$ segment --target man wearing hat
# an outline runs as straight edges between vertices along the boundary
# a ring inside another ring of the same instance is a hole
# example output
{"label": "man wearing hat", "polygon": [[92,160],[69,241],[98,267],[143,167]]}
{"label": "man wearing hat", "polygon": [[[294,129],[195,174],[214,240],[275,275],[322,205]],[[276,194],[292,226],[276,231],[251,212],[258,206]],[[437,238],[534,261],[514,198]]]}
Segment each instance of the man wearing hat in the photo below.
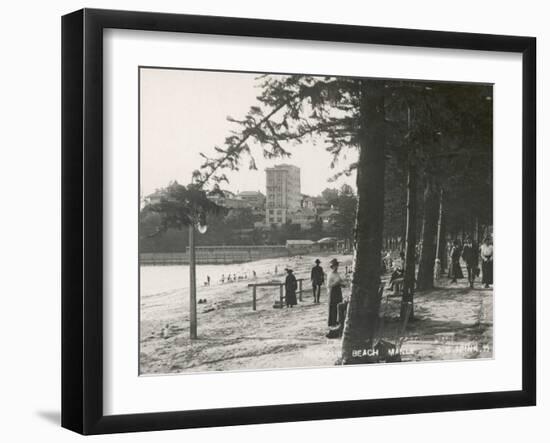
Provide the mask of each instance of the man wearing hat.
{"label": "man wearing hat", "polygon": [[324,281],[324,273],[323,269],[320,265],[320,259],[315,260],[316,265],[312,268],[311,273],[311,283],[312,283],[314,303],[319,303],[320,301],[321,286],[323,285]]}
{"label": "man wearing hat", "polygon": [[338,260],[334,258],[329,263],[332,271],[328,275],[327,281],[328,299],[329,308],[328,319],[328,326],[331,327],[338,325],[337,319],[338,305],[343,300],[342,293],[342,288],[345,287],[344,281],[338,272],[338,268],[339,264]]}
{"label": "man wearing hat", "polygon": [[474,246],[470,237],[466,237],[466,239],[462,251],[462,258],[466,264],[468,275],[468,281],[471,289],[474,287],[474,282],[478,272],[478,255],[477,248]]}

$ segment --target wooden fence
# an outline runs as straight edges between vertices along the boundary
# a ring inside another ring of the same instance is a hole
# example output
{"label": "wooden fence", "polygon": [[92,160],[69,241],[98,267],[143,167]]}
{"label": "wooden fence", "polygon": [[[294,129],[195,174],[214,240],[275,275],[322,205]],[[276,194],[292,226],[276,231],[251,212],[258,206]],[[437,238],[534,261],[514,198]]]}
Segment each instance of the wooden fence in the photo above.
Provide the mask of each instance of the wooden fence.
{"label": "wooden fence", "polygon": [[[279,301],[281,309],[284,305],[284,290],[285,282],[265,282],[263,283],[254,283],[248,284],[248,287],[252,288],[252,310],[256,311],[257,297],[257,287],[279,287]],[[302,301],[303,286],[302,283],[305,279],[297,279],[298,285],[297,295],[300,302]]]}
{"label": "wooden fence", "polygon": [[[255,246],[235,246],[197,246],[195,252],[196,264],[222,264],[241,263],[270,258],[285,257],[289,255],[287,248],[283,245]],[[145,265],[172,265],[189,264],[189,251],[184,252],[160,253],[154,253],[144,252],[140,253],[140,264]]]}

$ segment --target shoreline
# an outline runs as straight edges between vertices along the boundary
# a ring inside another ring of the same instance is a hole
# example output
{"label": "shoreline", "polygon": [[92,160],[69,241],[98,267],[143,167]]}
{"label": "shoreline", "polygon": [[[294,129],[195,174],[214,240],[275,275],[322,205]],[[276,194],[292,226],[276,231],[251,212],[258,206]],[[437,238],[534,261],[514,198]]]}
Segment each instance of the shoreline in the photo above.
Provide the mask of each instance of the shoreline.
{"label": "shoreline", "polygon": [[[196,373],[200,372],[322,367],[334,365],[341,350],[341,339],[326,339],[328,308],[326,286],[322,288],[320,304],[313,304],[311,286],[305,282],[303,301],[293,308],[273,309],[273,301],[279,297],[279,289],[257,287],[257,311],[252,311],[252,291],[247,286],[248,281],[197,288],[197,299],[206,299],[205,303],[197,305],[198,340],[189,340],[189,291],[186,287],[141,298],[140,351],[140,374]],[[471,291],[464,280],[450,286],[446,278],[442,278],[434,290],[416,293],[415,298],[415,321],[408,324],[402,348],[402,362],[492,358],[493,290],[477,287]],[[387,290],[384,295],[382,314],[385,323],[380,337],[393,342],[401,326],[399,319],[401,297],[394,297]],[[294,261],[296,278],[308,277],[312,255]],[[339,261],[350,264],[353,256],[340,256]],[[344,295],[348,294],[349,288],[345,288]],[[322,259],[325,265],[329,260]]]}

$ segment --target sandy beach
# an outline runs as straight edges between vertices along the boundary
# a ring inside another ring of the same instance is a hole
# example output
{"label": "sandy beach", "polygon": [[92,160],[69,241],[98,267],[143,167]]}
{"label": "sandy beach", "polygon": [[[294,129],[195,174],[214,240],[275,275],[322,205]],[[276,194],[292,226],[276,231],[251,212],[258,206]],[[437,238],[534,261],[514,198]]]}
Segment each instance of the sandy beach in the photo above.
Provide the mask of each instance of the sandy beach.
{"label": "sandy beach", "polygon": [[[156,267],[157,269],[142,269],[141,321],[140,328],[140,374],[153,374],[300,367],[333,366],[339,357],[341,340],[327,338],[327,294],[323,289],[320,304],[313,304],[309,275],[312,264],[317,256],[270,259],[251,263],[221,267],[225,272],[238,273],[234,266],[239,266],[243,275],[247,273],[247,280],[221,284],[216,280],[209,286],[197,286],[197,298],[207,301],[198,305],[198,340],[189,341],[189,292],[187,287],[178,287],[178,281],[185,282],[187,277],[176,275],[185,271],[187,267]],[[415,297],[415,321],[408,324],[403,339],[401,354],[403,361],[445,360],[492,357],[493,289],[468,288],[465,279],[451,286],[445,278],[437,282],[435,290],[417,293]],[[287,265],[292,267],[297,278],[304,278],[304,292],[301,303],[291,309],[273,309],[273,303],[279,296],[278,288],[257,288],[257,311],[252,311],[252,290],[246,286],[250,283],[284,279],[284,269]],[[400,298],[385,290],[381,312],[383,323],[381,335],[386,341],[397,342],[402,326],[399,320]],[[330,258],[337,257],[342,263],[340,272],[352,263],[352,256],[320,256],[326,272]],[[154,278],[161,279],[157,285],[160,291],[154,292]],[[257,273],[256,281],[251,278],[253,268]],[[216,269],[207,268],[212,275]],[[276,267],[279,275],[273,275]]]}

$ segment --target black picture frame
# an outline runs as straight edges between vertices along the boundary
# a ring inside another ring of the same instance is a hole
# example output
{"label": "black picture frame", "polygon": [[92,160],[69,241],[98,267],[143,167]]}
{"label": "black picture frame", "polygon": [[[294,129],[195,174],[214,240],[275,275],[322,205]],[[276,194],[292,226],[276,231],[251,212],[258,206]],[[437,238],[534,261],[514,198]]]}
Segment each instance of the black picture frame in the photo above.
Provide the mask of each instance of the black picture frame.
{"label": "black picture frame", "polygon": [[[62,20],[62,426],[83,434],[95,434],[340,418],[523,406],[536,405],[536,178],[536,38],[372,27],[141,12],[83,9],[64,16]],[[102,319],[103,217],[103,31],[109,28],[270,38],[362,43],[432,48],[447,48],[522,53],[523,84],[522,111],[523,204],[522,311],[522,389],[514,391],[493,392],[299,404],[286,404],[216,409],[106,416],[103,412],[103,356]]]}

